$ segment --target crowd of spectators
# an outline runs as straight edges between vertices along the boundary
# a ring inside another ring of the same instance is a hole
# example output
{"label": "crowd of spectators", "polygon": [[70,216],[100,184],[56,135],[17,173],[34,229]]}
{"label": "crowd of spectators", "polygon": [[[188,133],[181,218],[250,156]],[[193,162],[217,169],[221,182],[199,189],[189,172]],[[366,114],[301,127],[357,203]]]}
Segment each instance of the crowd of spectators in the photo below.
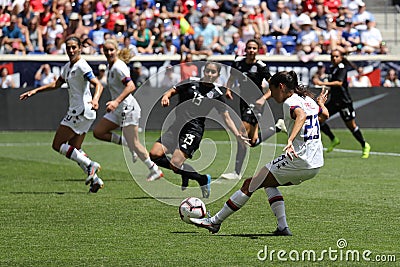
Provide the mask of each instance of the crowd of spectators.
{"label": "crowd of spectators", "polygon": [[[260,54],[279,54],[284,55],[297,54],[304,62],[319,54],[328,54],[333,49],[339,49],[348,54],[361,54],[388,53],[380,31],[376,27],[374,16],[370,13],[362,0],[213,0],[119,0],[4,0],[0,6],[0,17],[1,41],[0,54],[65,54],[64,39],[72,33],[81,38],[84,47],[83,54],[102,54],[102,45],[107,38],[115,38],[121,47],[128,47],[135,54],[165,54],[190,53],[194,55],[231,54],[240,55],[244,53],[244,45],[247,40],[255,38],[260,42]],[[192,31],[181,28],[182,17],[190,24]]]}

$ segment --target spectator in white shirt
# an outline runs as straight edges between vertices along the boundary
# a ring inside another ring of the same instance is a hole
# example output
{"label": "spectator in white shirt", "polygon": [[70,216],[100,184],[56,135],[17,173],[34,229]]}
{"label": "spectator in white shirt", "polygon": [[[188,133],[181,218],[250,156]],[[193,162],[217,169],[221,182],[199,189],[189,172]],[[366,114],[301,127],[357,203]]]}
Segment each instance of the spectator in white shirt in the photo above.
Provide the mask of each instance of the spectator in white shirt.
{"label": "spectator in white shirt", "polygon": [[364,72],[364,68],[362,66],[358,66],[357,69],[357,75],[351,76],[350,79],[349,87],[372,87],[371,82],[368,76],[365,76]]}
{"label": "spectator in white shirt", "polygon": [[375,53],[379,53],[382,41],[382,36],[380,30],[374,27],[374,22],[367,20],[366,22],[367,26],[367,30],[362,32],[361,33],[361,42],[363,46],[362,50],[363,50],[364,53],[370,54]]}

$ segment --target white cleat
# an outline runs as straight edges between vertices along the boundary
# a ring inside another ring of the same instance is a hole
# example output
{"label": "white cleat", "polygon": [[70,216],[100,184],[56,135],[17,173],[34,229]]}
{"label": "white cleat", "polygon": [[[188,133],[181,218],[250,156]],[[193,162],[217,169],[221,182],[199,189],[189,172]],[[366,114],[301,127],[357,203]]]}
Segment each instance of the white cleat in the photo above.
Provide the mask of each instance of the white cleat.
{"label": "white cleat", "polygon": [[86,185],[90,184],[93,180],[95,176],[95,175],[99,170],[100,172],[101,167],[99,163],[92,161],[88,167],[87,165],[87,172],[88,176],[85,182]]}
{"label": "white cleat", "polygon": [[132,152],[132,162],[135,163],[136,163],[136,162],[138,158],[138,156],[136,152]]}
{"label": "white cleat", "polygon": [[99,189],[103,189],[104,187],[104,183],[101,178],[96,175],[95,176],[90,185],[89,193],[97,193]]}
{"label": "white cleat", "polygon": [[226,173],[221,175],[221,178],[229,180],[237,180],[241,179],[241,176],[235,172],[231,172],[233,173]]}
{"label": "white cleat", "polygon": [[147,178],[147,181],[151,182],[160,179],[164,176],[162,170],[157,167],[155,168],[153,167],[150,172],[150,173]]}
{"label": "white cleat", "polygon": [[210,218],[204,218],[200,219],[194,218],[190,218],[190,221],[198,227],[204,228],[208,230],[213,234],[216,234],[220,230],[221,224],[214,224],[212,223]]}
{"label": "white cleat", "polygon": [[278,120],[275,125],[275,127],[277,130],[277,132],[283,132],[287,133],[287,129],[286,127],[283,119],[278,119]]}

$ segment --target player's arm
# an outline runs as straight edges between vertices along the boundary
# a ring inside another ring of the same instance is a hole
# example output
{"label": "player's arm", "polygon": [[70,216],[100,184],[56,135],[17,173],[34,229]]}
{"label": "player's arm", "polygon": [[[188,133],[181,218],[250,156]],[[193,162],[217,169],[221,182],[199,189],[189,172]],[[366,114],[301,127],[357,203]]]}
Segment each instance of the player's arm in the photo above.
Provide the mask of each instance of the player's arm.
{"label": "player's arm", "polygon": [[245,144],[250,146],[249,140],[251,139],[241,135],[239,131],[231,118],[228,111],[226,111],[221,114],[223,118],[225,123],[230,130],[236,137],[239,141],[245,143]]}
{"label": "player's arm", "polygon": [[291,115],[293,120],[294,118],[295,122],[292,131],[289,136],[288,139],[287,144],[284,148],[283,150],[290,159],[293,160],[293,156],[297,158],[298,156],[294,149],[293,145],[293,141],[298,134],[301,130],[304,125],[307,116],[305,112],[299,107],[292,107],[291,110]]}
{"label": "player's arm", "polygon": [[237,79],[234,74],[234,68],[232,65],[230,72],[230,76],[226,84],[226,91],[225,95],[228,99],[232,100],[233,98],[232,94],[231,89],[233,85]]}
{"label": "player's arm", "polygon": [[267,100],[271,97],[271,91],[268,89],[263,96],[258,99],[255,103],[255,104],[259,106],[263,106]]}
{"label": "player's arm", "polygon": [[118,97],[106,103],[106,108],[107,112],[114,111],[123,100],[129,95],[134,92],[136,88],[133,82],[130,78],[131,77],[126,77],[123,82],[124,85],[125,83],[125,87],[124,89]]}
{"label": "player's arm", "polygon": [[321,123],[322,122],[323,122],[329,118],[329,112],[327,108],[325,106],[325,102],[327,101],[328,91],[326,88],[323,88],[320,94],[317,98],[316,101],[317,103],[320,107],[320,111],[318,115]]}
{"label": "player's arm", "polygon": [[40,92],[49,90],[53,90],[61,87],[61,85],[66,81],[60,76],[57,80],[53,82],[48,84],[31,90],[24,93],[19,96],[20,100],[26,100],[27,98],[32,96]]}
{"label": "player's arm", "polygon": [[164,93],[162,98],[161,100],[161,104],[164,108],[165,107],[169,106],[170,102],[170,98],[174,95],[178,93],[177,89],[174,85],[174,87],[170,89],[165,93]]}
{"label": "player's arm", "polygon": [[99,100],[103,91],[103,87],[99,80],[98,80],[96,76],[94,76],[93,72],[90,72],[84,75],[86,79],[88,79],[91,85],[92,84],[94,86],[95,90],[92,100],[90,102],[92,105],[92,109],[97,110],[99,106]]}

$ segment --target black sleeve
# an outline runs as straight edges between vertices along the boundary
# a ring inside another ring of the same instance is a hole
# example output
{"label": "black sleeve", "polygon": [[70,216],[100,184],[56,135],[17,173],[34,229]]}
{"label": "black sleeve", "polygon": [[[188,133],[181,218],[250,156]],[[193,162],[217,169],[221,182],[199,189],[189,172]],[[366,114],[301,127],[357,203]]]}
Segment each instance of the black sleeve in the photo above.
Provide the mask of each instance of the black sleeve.
{"label": "black sleeve", "polygon": [[263,66],[265,67],[262,67],[261,72],[262,77],[267,81],[269,81],[269,80],[271,77],[271,75],[267,66]]}

